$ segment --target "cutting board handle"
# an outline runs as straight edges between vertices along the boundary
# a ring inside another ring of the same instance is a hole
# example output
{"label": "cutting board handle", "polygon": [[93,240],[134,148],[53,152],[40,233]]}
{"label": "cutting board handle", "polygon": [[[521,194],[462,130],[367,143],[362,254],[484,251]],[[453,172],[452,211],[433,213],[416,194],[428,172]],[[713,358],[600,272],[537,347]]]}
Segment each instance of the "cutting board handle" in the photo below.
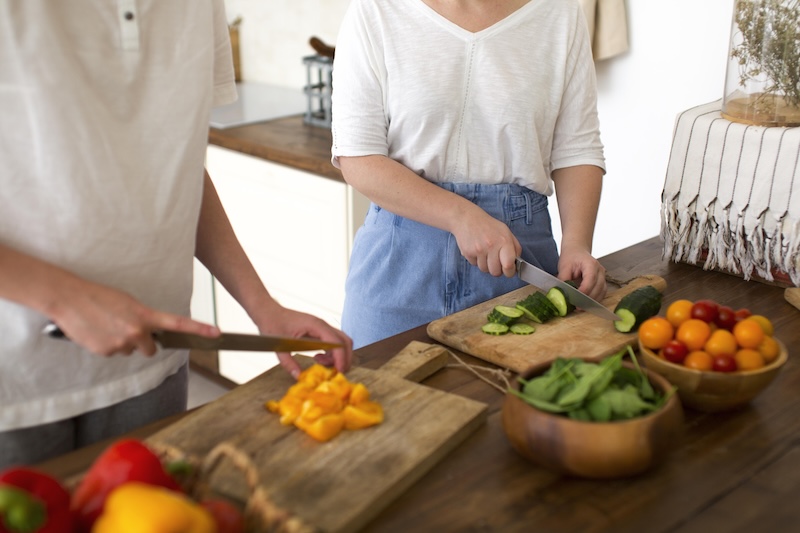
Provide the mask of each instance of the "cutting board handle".
{"label": "cutting board handle", "polygon": [[412,341],[404,348],[382,366],[380,367],[380,371],[389,373],[416,383],[419,383],[428,377],[447,365],[449,358],[449,353],[447,349],[439,345],[429,344],[417,341]]}
{"label": "cutting board handle", "polygon": [[790,288],[786,288],[784,292],[784,296],[787,302],[800,310],[800,287],[792,287]]}

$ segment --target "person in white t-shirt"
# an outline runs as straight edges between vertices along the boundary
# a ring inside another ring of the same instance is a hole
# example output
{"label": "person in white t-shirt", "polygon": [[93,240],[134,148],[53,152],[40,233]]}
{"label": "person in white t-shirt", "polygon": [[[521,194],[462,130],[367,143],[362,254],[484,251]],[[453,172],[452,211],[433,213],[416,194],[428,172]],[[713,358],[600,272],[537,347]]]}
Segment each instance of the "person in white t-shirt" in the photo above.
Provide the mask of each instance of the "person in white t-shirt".
{"label": "person in white t-shirt", "polygon": [[[333,69],[332,118],[332,163],[340,168],[346,181],[373,202],[355,241],[347,281],[342,326],[357,348],[514,290],[525,284],[515,277],[515,259],[519,256],[565,280],[578,279],[580,291],[599,299],[606,293],[605,270],[590,253],[605,167],[596,108],[596,83],[586,22],[577,0],[455,0],[353,0],[338,35]],[[547,199],[555,190],[562,224],[560,256],[551,229]]]}
{"label": "person in white t-shirt", "polygon": [[[233,101],[236,93],[223,0],[133,1],[76,0],[68,2],[0,0],[0,155],[0,466],[34,463],[96,441],[117,436],[149,422],[186,409],[188,351],[158,349],[150,333],[164,328],[215,337],[217,328],[189,319],[195,255],[241,304],[264,334],[314,337],[345,346],[317,356],[320,361],[346,372],[352,360],[352,343],[346,335],[316,317],[285,308],[270,296],[236,239],[204,165],[211,107]],[[40,332],[53,321],[72,342],[50,338]],[[289,354],[278,354],[284,368],[296,376],[300,368]]]}

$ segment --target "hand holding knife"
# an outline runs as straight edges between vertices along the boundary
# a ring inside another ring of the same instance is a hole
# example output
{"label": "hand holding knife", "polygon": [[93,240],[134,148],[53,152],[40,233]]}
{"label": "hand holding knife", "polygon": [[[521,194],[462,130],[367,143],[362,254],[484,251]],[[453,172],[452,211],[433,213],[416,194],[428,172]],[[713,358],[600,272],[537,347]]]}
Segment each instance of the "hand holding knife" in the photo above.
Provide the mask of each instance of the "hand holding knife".
{"label": "hand holding knife", "polygon": [[598,302],[567,283],[562,281],[543,270],[517,257],[516,261],[517,273],[520,279],[528,283],[537,287],[545,292],[553,287],[559,287],[565,294],[570,303],[576,307],[595,315],[608,320],[616,321],[621,319],[616,314]]}

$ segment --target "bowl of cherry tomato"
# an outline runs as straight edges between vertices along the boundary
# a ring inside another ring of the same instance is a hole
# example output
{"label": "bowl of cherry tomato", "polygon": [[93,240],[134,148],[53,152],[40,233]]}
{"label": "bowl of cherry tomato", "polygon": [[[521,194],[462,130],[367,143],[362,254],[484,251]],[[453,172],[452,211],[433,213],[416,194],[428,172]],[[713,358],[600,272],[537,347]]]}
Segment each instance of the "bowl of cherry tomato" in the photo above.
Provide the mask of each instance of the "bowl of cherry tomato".
{"label": "bowl of cherry tomato", "polygon": [[736,310],[711,300],[690,301],[683,299],[668,304],[665,315],[652,317],[641,324],[637,333],[642,361],[649,369],[661,375],[674,385],[683,405],[703,412],[718,412],[739,408],[749,403],[771,383],[787,360],[787,350],[783,343],[774,337],[774,330],[771,320],[761,315],[755,315],[744,309]]}

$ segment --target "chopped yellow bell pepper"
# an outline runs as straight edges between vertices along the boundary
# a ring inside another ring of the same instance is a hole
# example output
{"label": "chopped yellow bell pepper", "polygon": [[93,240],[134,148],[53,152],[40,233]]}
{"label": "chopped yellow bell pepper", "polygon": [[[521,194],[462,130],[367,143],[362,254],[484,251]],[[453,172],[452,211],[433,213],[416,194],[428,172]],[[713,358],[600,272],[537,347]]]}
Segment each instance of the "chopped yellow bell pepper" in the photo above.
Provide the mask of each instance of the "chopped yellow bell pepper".
{"label": "chopped yellow bell pepper", "polygon": [[352,430],[362,429],[368,427],[381,423],[383,420],[383,408],[376,402],[367,401],[362,402],[357,405],[347,405],[342,412],[344,417],[344,425],[345,429]]}
{"label": "chopped yellow bell pepper", "polygon": [[349,401],[350,405],[357,405],[361,403],[369,400],[370,396],[368,389],[361,383],[357,383],[353,385],[353,388],[350,394]]}
{"label": "chopped yellow bell pepper", "polygon": [[304,431],[313,438],[321,442],[326,442],[339,434],[344,426],[344,418],[341,413],[325,414],[312,421],[309,420],[302,416],[295,421],[295,425]]}
{"label": "chopped yellow bell pepper", "polygon": [[92,533],[216,533],[216,524],[211,513],[184,494],[160,487],[138,482],[127,482],[113,490],[106,501],[103,512],[92,528]]}
{"label": "chopped yellow bell pepper", "polygon": [[294,425],[318,441],[324,442],[333,438],[345,428],[353,430],[366,428],[381,423],[384,418],[383,409],[379,404],[370,400],[370,393],[362,383],[352,383],[345,376],[334,369],[315,364],[301,372],[297,382],[289,388],[284,397],[277,401],[271,400],[264,404],[270,412],[281,414],[280,423],[286,425]]}

